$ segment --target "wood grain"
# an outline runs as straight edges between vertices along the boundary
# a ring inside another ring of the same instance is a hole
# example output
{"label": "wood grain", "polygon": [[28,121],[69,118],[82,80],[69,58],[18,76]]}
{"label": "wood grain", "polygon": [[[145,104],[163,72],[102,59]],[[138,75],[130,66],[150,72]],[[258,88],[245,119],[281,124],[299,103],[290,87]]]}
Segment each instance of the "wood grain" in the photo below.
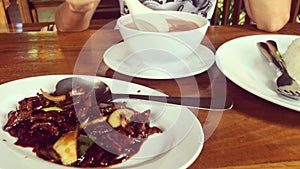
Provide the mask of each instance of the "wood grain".
{"label": "wood grain", "polygon": [[[102,60],[102,56],[106,49],[122,40],[121,36],[117,30],[103,30],[91,29],[86,31],[77,33],[59,33],[27,32],[19,33],[0,33],[0,84],[14,80],[34,76],[56,74],[70,74],[75,73],[102,76],[129,81],[150,87],[161,91],[169,95],[175,96],[179,96],[183,94],[187,96],[197,96],[198,92],[203,96],[210,96],[213,90],[223,91],[224,90],[228,93],[217,92],[221,97],[226,95],[234,99],[235,105],[232,110],[225,111],[222,113],[211,112],[202,110],[197,111],[199,120],[203,125],[206,135],[204,147],[200,155],[193,164],[189,167],[190,169],[209,168],[296,168],[300,166],[300,116],[299,112],[287,109],[271,103],[249,93],[225,78],[215,65],[207,72],[192,77],[188,77],[174,80],[153,80],[129,77],[115,72],[107,67]],[[203,43],[215,51],[220,45],[229,40],[243,36],[261,34],[266,34],[266,32],[259,31],[253,26],[212,26],[208,29],[206,37],[211,41],[204,40]],[[289,24],[278,33],[300,35],[300,24]],[[83,50],[95,52],[91,56],[81,51]],[[212,123],[217,123],[215,127]]]}

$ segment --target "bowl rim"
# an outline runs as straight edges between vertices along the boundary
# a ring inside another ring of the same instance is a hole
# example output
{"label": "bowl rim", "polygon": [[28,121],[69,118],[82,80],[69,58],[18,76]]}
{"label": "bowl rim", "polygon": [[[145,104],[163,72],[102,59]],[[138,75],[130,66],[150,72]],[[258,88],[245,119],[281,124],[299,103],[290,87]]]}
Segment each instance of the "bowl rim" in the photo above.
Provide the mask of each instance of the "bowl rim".
{"label": "bowl rim", "polygon": [[[188,15],[194,17],[196,17],[202,21],[203,21],[203,24],[201,25],[197,22],[195,22],[195,20],[189,19],[187,20],[196,23],[199,27],[195,29],[181,31],[163,32],[152,32],[150,33],[167,34],[174,34],[186,32],[192,32],[196,30],[197,31],[204,29],[208,29],[207,28],[210,24],[209,20],[201,15],[182,11],[170,11],[165,10],[161,11],[156,11],[157,13],[162,14],[168,16],[174,16],[174,14],[178,15],[179,17],[184,15]],[[130,20],[131,16],[131,13],[123,15],[117,19],[117,23],[116,24],[118,29],[122,28],[122,29],[130,31],[142,32],[146,33],[146,31],[143,31],[136,29],[131,28],[126,26],[122,23],[125,19]],[[131,20],[132,22],[132,19]]]}

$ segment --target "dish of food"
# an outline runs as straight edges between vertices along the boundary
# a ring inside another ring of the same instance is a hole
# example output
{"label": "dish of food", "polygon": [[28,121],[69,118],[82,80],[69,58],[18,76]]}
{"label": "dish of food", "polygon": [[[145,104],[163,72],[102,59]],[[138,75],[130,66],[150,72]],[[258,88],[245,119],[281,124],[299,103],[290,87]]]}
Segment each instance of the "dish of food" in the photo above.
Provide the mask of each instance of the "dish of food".
{"label": "dish of food", "polygon": [[272,40],[276,41],[278,45],[279,51],[283,54],[285,53],[288,47],[294,39],[299,38],[299,36],[289,35],[284,35],[270,34],[268,35],[259,35],[247,36],[234,39],[229,41],[225,43],[219,47],[216,53],[216,63],[219,68],[224,74],[228,78],[233,82],[249,92],[258,96],[266,100],[276,104],[293,110],[300,111],[300,101],[295,100],[279,95],[275,92],[276,87],[276,79],[281,74],[277,71],[274,66],[270,65],[268,61],[262,56],[257,47],[257,42],[264,42],[268,40]]}
{"label": "dish of food", "polygon": [[[151,110],[151,114],[147,114],[149,118],[152,129],[156,130],[152,136],[152,133],[144,143],[139,151],[128,160],[120,164],[114,165],[112,167],[122,167],[127,168],[139,166],[141,168],[153,167],[166,158],[171,162],[173,158],[177,158],[176,151],[184,151],[188,157],[177,161],[174,165],[176,168],[190,165],[196,158],[199,154],[202,148],[203,140],[203,133],[200,124],[193,114],[185,107],[165,105],[161,103],[153,103],[142,101],[122,99],[124,100],[118,100],[119,106],[114,105],[117,110],[123,110],[124,107],[127,111],[142,112],[146,110]],[[70,77],[69,75],[54,75],[52,76],[45,76],[22,79],[7,83],[0,86],[0,92],[2,96],[11,96],[4,100],[0,101],[3,106],[0,110],[1,116],[0,120],[1,124],[0,138],[1,136],[0,148],[4,150],[1,154],[5,152],[5,157],[1,161],[0,166],[6,168],[14,168],[14,166],[27,166],[33,164],[32,168],[50,168],[54,166],[57,168],[65,168],[66,166],[54,164],[38,158],[35,153],[32,152],[32,148],[25,148],[15,145],[16,139],[3,130],[6,126],[8,118],[8,112],[16,109],[18,105],[18,101],[31,96],[35,96],[41,89],[46,92],[41,94],[48,94],[54,91],[56,83],[63,78]],[[138,93],[145,94],[163,94],[146,87],[126,82],[110,79],[97,77],[97,80],[101,80],[110,86],[112,92]],[[85,120],[80,125],[86,127],[94,122],[98,123],[100,118],[96,118],[91,121]],[[21,162],[17,164],[4,159],[14,156],[10,161],[17,158]],[[59,107],[51,105],[48,111],[53,113],[53,109],[57,113]],[[66,132],[65,136],[71,137],[77,134],[74,129],[73,132]],[[80,134],[82,142],[91,143],[89,139]],[[186,141],[194,139],[196,145],[189,145]],[[108,123],[116,128],[114,122],[109,122],[110,117],[113,113],[108,117]],[[162,134],[158,129],[162,129]],[[185,149],[190,149],[186,153]],[[86,146],[92,146],[87,143]],[[82,150],[87,148],[82,147]],[[123,104],[125,100],[126,105]],[[174,112],[176,109],[178,113]]]}

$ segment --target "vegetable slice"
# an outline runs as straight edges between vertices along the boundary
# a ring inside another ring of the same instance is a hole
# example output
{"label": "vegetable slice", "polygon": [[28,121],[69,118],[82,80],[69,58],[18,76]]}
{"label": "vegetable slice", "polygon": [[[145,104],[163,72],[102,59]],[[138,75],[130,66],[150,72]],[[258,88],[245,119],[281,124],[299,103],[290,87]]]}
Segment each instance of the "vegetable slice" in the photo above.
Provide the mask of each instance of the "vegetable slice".
{"label": "vegetable slice", "polygon": [[76,129],[75,131],[71,131],[67,133],[57,140],[57,142],[53,145],[53,149],[59,154],[61,158],[61,162],[65,165],[69,165],[77,161],[77,138],[78,132]]}
{"label": "vegetable slice", "polygon": [[57,112],[63,111],[61,108],[57,107],[48,107],[41,109],[46,112],[51,111],[59,111]]}
{"label": "vegetable slice", "polygon": [[125,125],[122,120],[127,120],[129,121],[131,117],[134,113],[133,111],[129,109],[124,108],[122,109],[118,109],[113,112],[109,117],[108,122],[113,128],[116,128],[120,126],[121,124],[122,126],[123,127],[124,127],[123,124]]}
{"label": "vegetable slice", "polygon": [[79,151],[78,154],[79,157],[83,156],[93,143],[93,141],[89,136],[85,135],[81,135],[83,134],[79,135],[78,140]]}
{"label": "vegetable slice", "polygon": [[41,88],[40,90],[43,96],[49,100],[56,102],[63,101],[66,99],[66,95],[53,96],[49,94],[46,92],[44,92]]}

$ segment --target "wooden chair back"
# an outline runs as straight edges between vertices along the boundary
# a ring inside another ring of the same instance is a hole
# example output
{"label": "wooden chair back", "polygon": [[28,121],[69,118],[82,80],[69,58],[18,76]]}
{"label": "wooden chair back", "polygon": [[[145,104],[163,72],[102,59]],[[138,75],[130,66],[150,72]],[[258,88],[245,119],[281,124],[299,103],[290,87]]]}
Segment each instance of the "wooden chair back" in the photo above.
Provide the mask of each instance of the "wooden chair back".
{"label": "wooden chair back", "polygon": [[92,19],[116,19],[120,17],[120,13],[119,0],[101,0],[101,1],[94,14]]}
{"label": "wooden chair back", "polygon": [[3,0],[0,0],[0,32],[9,32],[9,18],[7,13],[7,9],[6,11],[5,6]]}
{"label": "wooden chair back", "polygon": [[23,24],[24,23],[37,23],[39,22],[38,13],[38,9],[48,9],[55,8],[63,2],[65,1],[63,0],[48,0],[44,1],[36,0],[18,0],[19,9]]}
{"label": "wooden chair back", "polygon": [[[19,8],[23,23],[37,23],[39,22],[38,13],[38,9],[46,9],[55,8],[65,1],[63,0],[46,0],[42,1],[38,0],[18,0],[19,2]],[[101,1],[95,13],[94,14],[93,19],[114,19],[119,17],[120,13],[118,0],[101,0]]]}
{"label": "wooden chair back", "polygon": [[[249,24],[250,22],[250,20],[245,11],[244,4],[243,0],[225,0],[221,1],[218,1],[217,5],[216,5],[214,13],[211,20],[211,24],[214,25],[232,25],[245,24]],[[242,22],[239,21],[243,20],[242,21]]]}
{"label": "wooden chair back", "polygon": [[297,21],[297,17],[299,16],[300,0],[292,0],[292,1],[291,11],[290,18],[289,22],[294,23],[298,22]]}

